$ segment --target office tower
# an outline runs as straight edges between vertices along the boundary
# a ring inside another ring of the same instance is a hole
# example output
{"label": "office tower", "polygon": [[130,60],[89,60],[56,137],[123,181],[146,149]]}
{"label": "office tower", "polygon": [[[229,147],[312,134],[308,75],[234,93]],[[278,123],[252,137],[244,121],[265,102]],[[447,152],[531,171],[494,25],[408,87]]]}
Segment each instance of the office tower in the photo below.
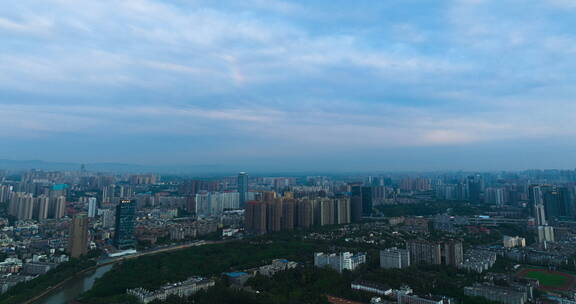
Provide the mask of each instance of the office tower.
{"label": "office tower", "polygon": [[310,228],[313,224],[313,216],[312,203],[308,199],[305,199],[297,201],[296,206],[296,223],[297,227],[307,229],[305,228]]}
{"label": "office tower", "polygon": [[74,216],[72,220],[70,229],[68,249],[71,257],[77,258],[87,253],[88,249],[88,218],[86,214],[81,213]]}
{"label": "office tower", "polygon": [[562,210],[562,216],[574,218],[576,214],[576,208],[575,201],[574,188],[562,187],[557,188],[559,198],[560,210]]}
{"label": "office tower", "polygon": [[292,199],[288,199],[284,198],[282,204],[282,211],[281,226],[282,230],[290,231],[294,229],[295,225],[295,221],[296,213],[295,215],[296,208],[296,204],[294,200]]}
{"label": "office tower", "polygon": [[97,202],[95,197],[89,197],[88,200],[88,216],[89,218],[93,218],[96,216]]}
{"label": "office tower", "polygon": [[277,232],[281,231],[281,224],[282,212],[283,208],[281,199],[275,199],[270,201],[266,201],[266,210],[267,228],[267,232]]}
{"label": "office tower", "polygon": [[440,265],[442,261],[441,247],[440,244],[423,240],[411,240],[406,242],[407,249],[410,254],[411,264],[429,264]]}
{"label": "office tower", "polygon": [[248,174],[245,172],[240,172],[238,176],[237,183],[238,187],[239,199],[240,208],[244,208],[244,204],[245,204],[247,200],[248,186]]}
{"label": "office tower", "polygon": [[482,199],[483,184],[483,180],[481,176],[480,175],[476,175],[474,176],[469,176],[467,181],[468,183],[469,198],[471,202],[478,203],[480,203]]}
{"label": "office tower", "polygon": [[447,241],[442,243],[441,251],[442,257],[442,263],[446,265],[456,266],[454,267],[460,266],[463,262],[463,252],[462,241],[453,240]]}
{"label": "office tower", "polygon": [[348,198],[338,198],[334,199],[334,224],[349,224],[351,219],[350,208],[350,199]]}
{"label": "office tower", "polygon": [[35,210],[36,218],[39,220],[43,220],[48,218],[49,216],[50,201],[49,197],[45,195],[42,195],[37,198],[36,199]]}
{"label": "office tower", "polygon": [[410,259],[410,254],[408,250],[405,249],[391,248],[388,249],[382,250],[380,252],[380,267],[385,269],[396,268],[400,269],[411,266]]}
{"label": "office tower", "polygon": [[373,204],[372,187],[368,186],[365,186],[361,188],[362,206],[362,215],[365,216],[371,216],[372,212]]}
{"label": "office tower", "polygon": [[267,231],[267,205],[265,202],[255,201],[249,201],[245,203],[245,227],[248,232],[256,234],[265,234]]}
{"label": "office tower", "polygon": [[116,207],[116,213],[115,217],[116,221],[115,229],[114,242],[115,247],[119,249],[124,249],[129,248],[134,246],[135,244],[133,233],[134,232],[135,212],[135,208],[136,202],[133,200],[121,200]]}
{"label": "office tower", "polygon": [[353,222],[357,222],[361,221],[362,212],[363,208],[362,203],[362,188],[360,184],[352,184],[351,186],[350,184],[351,190],[351,221]]}

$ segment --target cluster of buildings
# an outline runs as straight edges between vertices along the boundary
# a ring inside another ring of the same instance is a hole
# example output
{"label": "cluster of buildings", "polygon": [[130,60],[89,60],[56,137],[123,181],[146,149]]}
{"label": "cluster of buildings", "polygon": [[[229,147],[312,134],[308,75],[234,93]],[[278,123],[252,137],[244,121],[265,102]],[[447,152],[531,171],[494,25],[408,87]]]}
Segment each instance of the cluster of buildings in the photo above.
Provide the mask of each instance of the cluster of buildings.
{"label": "cluster of buildings", "polygon": [[207,289],[215,285],[215,281],[213,280],[201,277],[191,277],[184,281],[176,283],[169,283],[154,291],[150,291],[143,288],[128,289],[126,293],[137,298],[140,303],[146,304],[155,301],[164,301],[171,296],[175,296],[185,298],[197,293],[198,291]]}
{"label": "cluster of buildings", "polygon": [[449,265],[475,272],[481,273],[487,270],[493,266],[497,258],[497,254],[493,252],[485,250],[477,250],[473,249],[463,253],[461,241],[455,240],[450,240],[437,242],[418,240],[406,241],[406,249],[392,248],[385,249],[380,251],[380,267],[387,269],[400,269],[408,267],[412,264],[432,264],[441,265],[439,264]]}
{"label": "cluster of buildings", "polygon": [[269,232],[288,231],[297,228],[301,228],[305,229],[314,226],[320,226],[338,224],[350,224],[351,218],[350,199],[346,198],[328,199],[330,198],[304,199],[293,199],[288,197],[276,198],[272,197],[263,201],[248,201],[245,206],[245,229],[249,232],[256,234],[264,234]]}
{"label": "cluster of buildings", "polygon": [[464,255],[464,259],[463,263],[458,267],[473,272],[482,273],[490,269],[496,262],[497,258],[497,254],[493,252],[486,250],[472,249],[467,251]]}

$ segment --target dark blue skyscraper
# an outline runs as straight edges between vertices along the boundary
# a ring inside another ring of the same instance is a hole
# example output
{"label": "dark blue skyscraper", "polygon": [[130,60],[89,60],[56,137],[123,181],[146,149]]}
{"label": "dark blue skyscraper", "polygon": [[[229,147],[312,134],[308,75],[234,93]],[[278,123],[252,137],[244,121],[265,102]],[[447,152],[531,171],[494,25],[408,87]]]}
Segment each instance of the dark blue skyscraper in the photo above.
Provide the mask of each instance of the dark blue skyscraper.
{"label": "dark blue skyscraper", "polygon": [[238,181],[237,181],[239,196],[239,200],[240,208],[244,208],[248,193],[248,174],[245,172],[240,172],[238,176]]}
{"label": "dark blue skyscraper", "polygon": [[351,200],[351,204],[350,208],[351,212],[351,221],[353,222],[357,222],[361,221],[362,211],[363,211],[362,198],[362,187],[360,183],[356,184],[351,184],[350,186],[351,194],[350,192]]}
{"label": "dark blue skyscraper", "polygon": [[373,204],[373,200],[372,187],[368,186],[363,186],[361,189],[362,212],[363,217],[364,216],[371,216],[372,212]]}
{"label": "dark blue skyscraper", "polygon": [[114,244],[116,248],[120,249],[124,249],[132,247],[135,245],[134,236],[135,209],[136,205],[134,200],[121,200],[116,209],[116,224],[115,228]]}

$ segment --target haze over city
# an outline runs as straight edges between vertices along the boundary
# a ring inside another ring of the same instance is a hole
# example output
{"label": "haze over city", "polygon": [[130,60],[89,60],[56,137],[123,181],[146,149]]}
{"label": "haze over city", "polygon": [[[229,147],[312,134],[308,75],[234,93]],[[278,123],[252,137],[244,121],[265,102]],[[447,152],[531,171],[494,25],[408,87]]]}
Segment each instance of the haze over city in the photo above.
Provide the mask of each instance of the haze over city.
{"label": "haze over city", "polygon": [[13,0],[0,4],[0,304],[576,304],[576,19],[576,0],[37,0]]}
{"label": "haze over city", "polygon": [[535,168],[573,168],[576,148],[574,81],[576,43],[574,17],[576,6],[571,0],[521,1],[458,0],[450,1],[261,1],[164,1],[152,0],[98,1],[29,0],[4,2],[0,11],[0,141],[0,159],[82,163],[114,162],[160,167],[211,165],[229,170],[249,169],[259,171],[466,170],[511,170]]}

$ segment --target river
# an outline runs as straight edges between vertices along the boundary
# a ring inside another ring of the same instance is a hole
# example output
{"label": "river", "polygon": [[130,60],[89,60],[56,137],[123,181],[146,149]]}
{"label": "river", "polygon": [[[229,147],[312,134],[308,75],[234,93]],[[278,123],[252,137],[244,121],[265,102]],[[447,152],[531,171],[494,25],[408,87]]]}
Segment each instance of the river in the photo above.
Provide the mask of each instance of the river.
{"label": "river", "polygon": [[81,294],[91,289],[94,284],[95,280],[103,276],[107,272],[112,269],[113,265],[107,265],[99,267],[95,270],[81,275],[73,279],[68,282],[63,286],[49,295],[33,303],[36,304],[64,304],[68,302],[77,298]]}

